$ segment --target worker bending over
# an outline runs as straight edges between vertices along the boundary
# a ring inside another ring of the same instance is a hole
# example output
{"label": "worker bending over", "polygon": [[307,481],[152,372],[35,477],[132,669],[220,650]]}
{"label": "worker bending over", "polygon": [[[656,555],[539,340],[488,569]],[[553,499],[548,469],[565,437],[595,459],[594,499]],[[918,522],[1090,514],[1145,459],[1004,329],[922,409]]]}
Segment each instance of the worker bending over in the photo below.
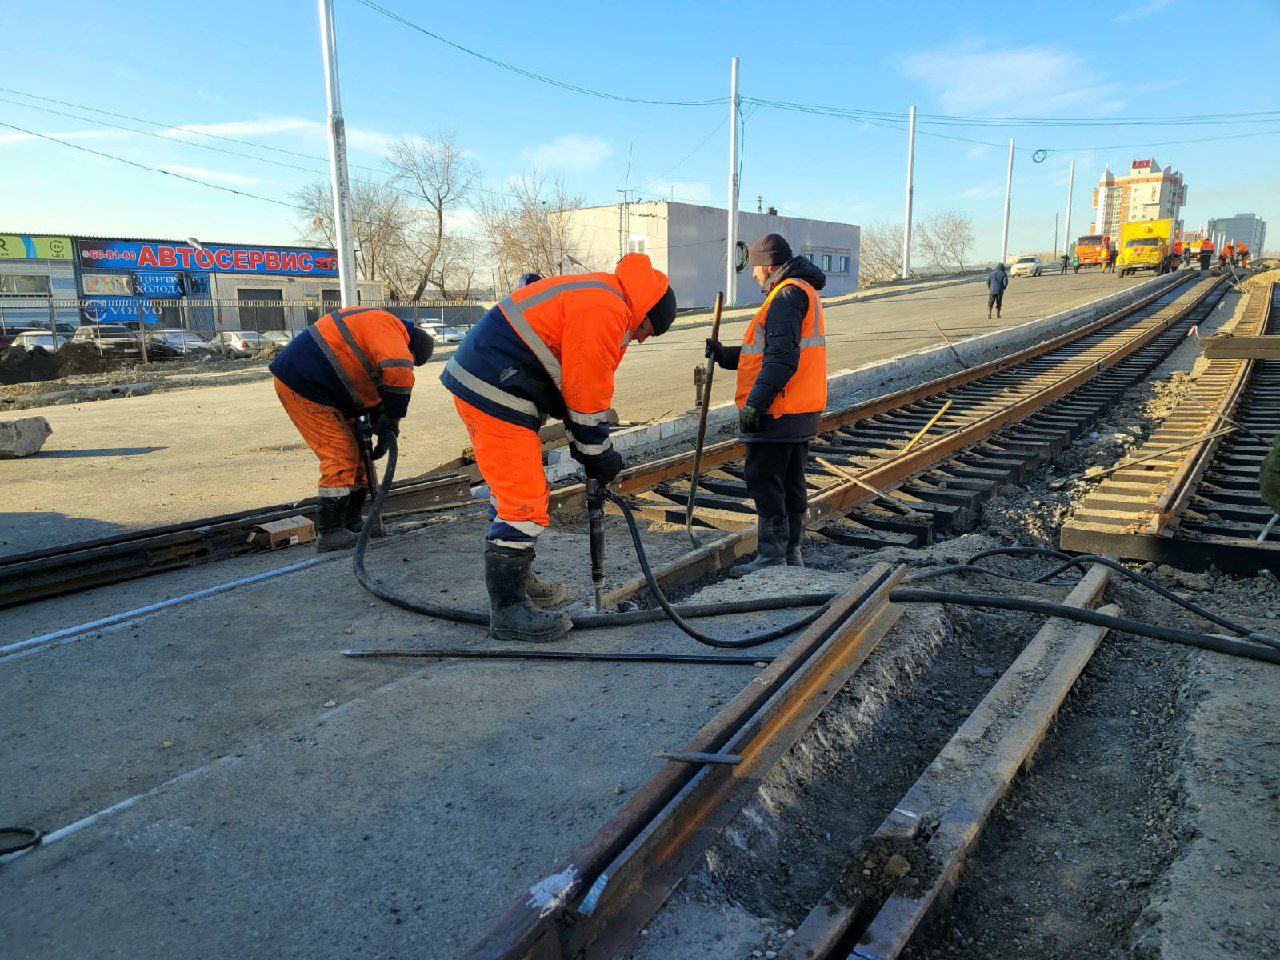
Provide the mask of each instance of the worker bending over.
{"label": "worker bending over", "polygon": [[433,339],[424,331],[384,310],[358,307],[341,309],[326,315],[291,340],[269,366],[278,397],[301,436],[320,461],[316,550],[322,552],[354,546],[369,486],[353,421],[360,415],[370,415],[378,439],[379,457],[390,435],[398,434],[398,424],[406,413],[414,380],[413,368],[427,362],[433,352]]}
{"label": "worker bending over", "polygon": [[825,287],[826,275],[806,257],[794,256],[786,240],[778,234],[767,234],[749,246],[749,264],[766,297],[747,327],[741,347],[727,347],[714,340],[707,340],[707,355],[723,368],[737,370],[736,402],[739,409],[739,426],[746,443],[745,482],[758,514],[758,553],[756,559],[733,570],[739,576],[767,566],[786,564],[802,567],[801,543],[808,508],[805,469],[809,441],[814,438],[827,396],[825,330],[822,304],[817,291]]}
{"label": "worker bending over", "polygon": [[613,272],[554,276],[519,287],[486,313],[453,354],[441,377],[469,434],[479,470],[490,490],[490,523],[485,550],[486,583],[491,604],[491,633],[499,640],[550,641],[564,637],[572,626],[566,613],[543,610],[565,599],[563,585],[539,581],[532,572],[537,537],[549,524],[549,495],[538,430],[550,416],[565,420],[572,456],[582,464],[587,477],[607,485],[621,471],[624,461],[609,441],[609,421],[614,389],[614,375],[630,343],[665,333],[675,319],[676,301],[666,276],[654,268],[646,254],[627,254]]}

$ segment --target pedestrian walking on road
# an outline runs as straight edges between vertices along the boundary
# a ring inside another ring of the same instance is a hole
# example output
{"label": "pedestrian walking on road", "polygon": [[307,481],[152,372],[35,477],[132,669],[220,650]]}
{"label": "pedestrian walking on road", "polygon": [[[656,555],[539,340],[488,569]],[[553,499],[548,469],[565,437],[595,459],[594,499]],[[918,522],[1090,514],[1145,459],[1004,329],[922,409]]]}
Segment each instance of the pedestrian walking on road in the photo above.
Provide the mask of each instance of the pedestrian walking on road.
{"label": "pedestrian walking on road", "polygon": [[739,425],[746,444],[745,481],[758,516],[758,554],[756,559],[730,572],[738,577],[764,567],[779,565],[803,566],[801,544],[808,507],[805,470],[809,441],[814,438],[827,395],[825,330],[822,303],[818,293],[826,284],[826,275],[805,256],[794,256],[787,241],[778,234],[767,234],[749,246],[749,258],[754,277],[767,296],[748,325],[741,347],[727,347],[715,340],[706,341],[707,353],[721,367],[737,371],[736,402],[739,408]]}
{"label": "pedestrian walking on road", "polygon": [[548,609],[565,600],[564,585],[539,579],[533,571],[537,538],[549,525],[549,490],[538,431],[550,416],[564,421],[571,456],[581,464],[587,478],[605,486],[614,480],[625,464],[610,438],[615,374],[630,346],[667,332],[676,316],[676,299],[665,274],[655,269],[647,254],[624,255],[613,271],[547,277],[519,287],[485,313],[447,363],[441,378],[470,437],[477,466],[490,492],[490,523],[484,547],[485,575],[490,604],[490,633],[499,640],[542,642],[562,639],[573,626],[567,613]]}
{"label": "pedestrian walking on road", "polygon": [[1008,284],[1009,276],[1006,265],[1000,261],[988,276],[988,299],[987,303],[988,319],[991,319],[993,306],[995,310],[996,319],[1000,317],[1003,303],[1003,296]]}
{"label": "pedestrian walking on road", "polygon": [[1115,273],[1118,256],[1118,248],[1113,246],[1108,250],[1106,265],[1103,272],[1108,272]]}
{"label": "pedestrian walking on road", "polygon": [[357,416],[370,416],[378,440],[377,459],[392,435],[398,435],[400,421],[406,414],[414,381],[413,368],[427,362],[433,351],[433,338],[419,327],[382,309],[345,307],[324,316],[292,339],[269,365],[278,397],[291,421],[320,461],[316,550],[322,552],[354,547],[368,493],[368,482],[355,426]]}
{"label": "pedestrian walking on road", "polygon": [[1061,258],[1060,269],[1060,275],[1065,275],[1071,260],[1070,256],[1066,253],[1064,253]]}

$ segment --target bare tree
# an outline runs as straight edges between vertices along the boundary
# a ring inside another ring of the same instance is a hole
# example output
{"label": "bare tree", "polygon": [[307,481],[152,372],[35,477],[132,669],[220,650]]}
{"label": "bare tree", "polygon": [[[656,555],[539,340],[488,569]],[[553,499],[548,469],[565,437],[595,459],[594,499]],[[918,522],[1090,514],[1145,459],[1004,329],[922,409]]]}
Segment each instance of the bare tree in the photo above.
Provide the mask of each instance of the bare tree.
{"label": "bare tree", "polygon": [[547,182],[535,171],[522,176],[509,184],[509,195],[485,199],[477,204],[477,210],[501,283],[509,288],[522,272],[535,272],[546,275],[574,272],[579,263],[580,243],[570,218],[564,214],[582,206],[581,198],[568,194],[559,180]]}
{"label": "bare tree", "polygon": [[902,225],[879,222],[863,229],[861,235],[859,275],[861,280],[871,283],[881,283],[900,276],[902,267]]}
{"label": "bare tree", "polygon": [[[386,282],[391,299],[404,299],[408,282],[414,278],[405,268],[414,266],[406,254],[408,237],[413,225],[414,211],[406,195],[385,183],[368,178],[357,178],[350,183],[351,211],[358,274],[365,280]],[[303,218],[303,234],[307,241],[328,246],[336,246],[332,198],[328,182],[318,181],[301,189],[294,197]]]}
{"label": "bare tree", "polygon": [[442,297],[447,296],[448,280],[448,264],[457,262],[459,257],[446,248],[456,239],[447,232],[447,220],[466,200],[480,176],[480,170],[458,145],[454,131],[443,131],[432,140],[404,137],[392,143],[389,150],[389,160],[393,173],[391,184],[412,192],[421,203],[422,220],[416,226],[410,249],[419,262],[419,274],[410,294],[410,300],[419,300],[427,286],[433,286]]}
{"label": "bare tree", "polygon": [[945,211],[935,214],[917,225],[915,236],[920,248],[928,260],[939,267],[948,267],[954,265],[956,269],[962,271],[974,244],[974,233],[971,217],[955,211]]}

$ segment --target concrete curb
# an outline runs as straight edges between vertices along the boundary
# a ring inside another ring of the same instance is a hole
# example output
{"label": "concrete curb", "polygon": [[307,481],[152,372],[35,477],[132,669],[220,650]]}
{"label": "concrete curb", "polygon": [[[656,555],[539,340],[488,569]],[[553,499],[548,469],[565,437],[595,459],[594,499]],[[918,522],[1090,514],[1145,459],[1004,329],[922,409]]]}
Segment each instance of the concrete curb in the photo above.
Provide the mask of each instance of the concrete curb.
{"label": "concrete curb", "polygon": [[[955,342],[955,349],[966,367],[986,362],[999,356],[1069,332],[1147,294],[1177,282],[1178,275],[1157,276],[1096,301],[1010,327]],[[938,344],[857,368],[839,370],[828,376],[828,409],[847,405],[961,369],[947,344]],[[699,415],[695,409],[663,421],[616,432],[611,436],[615,447],[630,463],[665,450],[671,453],[695,441]],[[548,452],[546,472],[550,483],[563,482],[582,471],[565,446]],[[708,413],[708,441],[730,431],[737,422],[736,404],[729,402],[712,406]]]}

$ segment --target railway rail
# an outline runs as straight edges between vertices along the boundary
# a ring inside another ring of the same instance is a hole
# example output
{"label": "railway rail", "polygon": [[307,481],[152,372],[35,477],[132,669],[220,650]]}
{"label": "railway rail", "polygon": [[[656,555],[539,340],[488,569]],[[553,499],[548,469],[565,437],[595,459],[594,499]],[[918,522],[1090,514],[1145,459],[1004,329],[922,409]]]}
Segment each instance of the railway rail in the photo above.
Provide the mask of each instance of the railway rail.
{"label": "railway rail", "polygon": [[[1110,402],[1161,360],[1220,297],[1217,280],[1178,275],[1168,285],[1078,329],[996,360],[824,415],[811,455],[859,476],[856,483],[810,464],[810,528],[842,543],[871,546],[927,544],[940,532],[965,529],[1000,483],[1018,481],[1067,445],[1104,412]],[[314,501],[306,500],[0,558],[0,609],[253,551],[249,535],[258,524],[314,510]],[[710,445],[703,456],[704,477],[696,500],[699,526],[732,532],[659,572],[667,583],[696,578],[732,562],[755,549],[754,515],[742,476],[743,445],[736,440]],[[689,452],[628,468],[618,480],[618,492],[634,497],[640,516],[681,523],[693,455]],[[467,488],[476,479],[456,462],[450,470],[396,483],[387,506],[401,512],[449,510],[469,502]],[[580,483],[553,491],[553,510],[582,509],[586,492]]]}
{"label": "railway rail", "polygon": [[[1273,514],[1260,500],[1258,475],[1261,462],[1280,429],[1280,361],[1255,359],[1200,359],[1191,374],[1191,383],[1175,406],[1144,444],[1132,451],[1128,464],[1113,472],[1089,494],[1063,528],[1059,539],[1063,549],[1103,553],[1132,560],[1150,560],[1194,569],[1210,566],[1251,575],[1263,569],[1280,571],[1280,536],[1270,524]],[[1251,294],[1232,332],[1242,336],[1280,333],[1280,286],[1273,284]]]}

